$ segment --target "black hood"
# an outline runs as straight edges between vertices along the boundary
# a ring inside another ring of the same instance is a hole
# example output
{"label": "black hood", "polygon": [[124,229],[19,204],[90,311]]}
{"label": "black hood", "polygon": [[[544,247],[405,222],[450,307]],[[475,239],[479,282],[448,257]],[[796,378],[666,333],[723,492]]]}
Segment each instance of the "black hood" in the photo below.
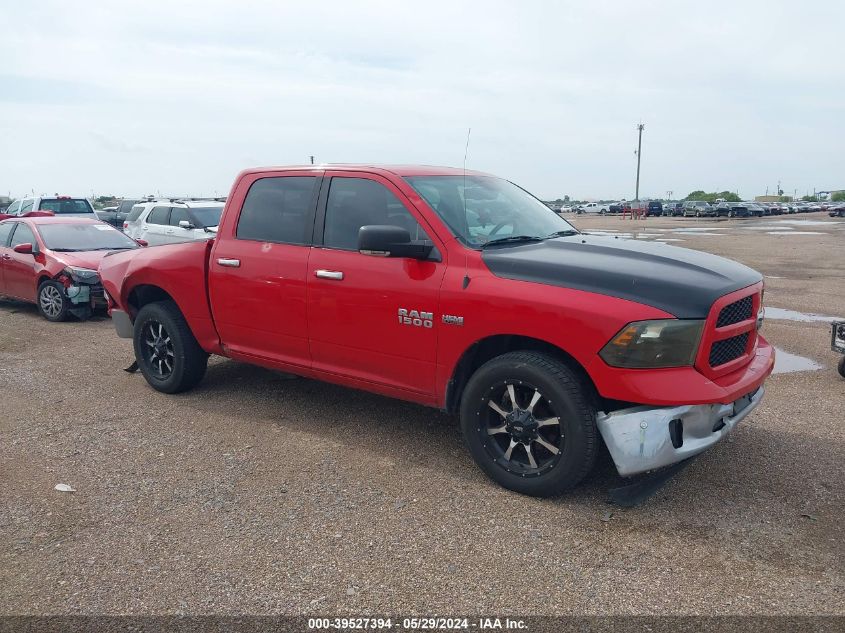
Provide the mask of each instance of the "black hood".
{"label": "black hood", "polygon": [[667,312],[679,318],[705,318],[716,298],[761,281],[762,275],[754,270],[731,260],[698,251],[670,246],[659,242],[584,235],[577,235],[531,243],[492,246],[482,252],[483,261],[496,276],[575,289],[607,295],[649,305]]}

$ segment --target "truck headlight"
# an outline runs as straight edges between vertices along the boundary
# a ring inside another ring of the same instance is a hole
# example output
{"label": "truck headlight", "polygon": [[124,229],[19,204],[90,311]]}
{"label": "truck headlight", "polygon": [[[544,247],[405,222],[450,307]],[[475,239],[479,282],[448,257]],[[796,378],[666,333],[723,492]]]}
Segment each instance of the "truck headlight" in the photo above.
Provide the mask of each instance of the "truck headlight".
{"label": "truck headlight", "polygon": [[694,364],[704,324],[703,320],[687,320],[669,319],[632,322],[627,325],[606,344],[599,354],[607,364],[614,367],[633,368],[661,368],[687,366]]}
{"label": "truck headlight", "polygon": [[67,266],[64,270],[72,280],[78,283],[93,284],[99,282],[98,272],[95,270],[71,266]]}

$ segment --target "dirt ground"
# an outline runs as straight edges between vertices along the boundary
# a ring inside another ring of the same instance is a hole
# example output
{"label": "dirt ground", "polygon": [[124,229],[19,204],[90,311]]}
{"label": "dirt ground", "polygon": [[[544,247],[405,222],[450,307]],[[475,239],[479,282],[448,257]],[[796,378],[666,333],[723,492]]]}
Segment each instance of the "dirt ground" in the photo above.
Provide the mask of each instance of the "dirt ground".
{"label": "dirt ground", "polygon": [[[0,614],[172,614],[176,613],[395,614],[845,614],[845,574],[841,527],[845,484],[845,381],[835,372],[827,323],[767,320],[763,332],[780,349],[821,362],[824,370],[773,375],[763,404],[728,440],[701,456],[640,508],[623,509],[607,504],[606,489],[618,481],[608,461],[575,493],[552,501],[528,498],[503,490],[482,476],[463,447],[455,419],[441,412],[216,358],[199,389],[172,397],[151,390],[141,376],[121,371],[132,361],[131,342],[117,338],[108,319],[52,324],[40,318],[33,306],[0,300]],[[813,214],[754,220],[573,218],[581,230],[626,233],[729,256],[765,273],[767,306],[845,317],[845,223]],[[54,491],[57,483],[71,484],[76,493]]]}

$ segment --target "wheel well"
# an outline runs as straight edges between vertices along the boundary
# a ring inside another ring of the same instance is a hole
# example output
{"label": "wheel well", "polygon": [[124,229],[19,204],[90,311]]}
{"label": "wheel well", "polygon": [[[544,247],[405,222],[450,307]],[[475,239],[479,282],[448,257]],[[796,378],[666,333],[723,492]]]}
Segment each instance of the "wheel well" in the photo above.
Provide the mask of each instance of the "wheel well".
{"label": "wheel well", "polygon": [[469,379],[478,368],[488,361],[507,352],[518,351],[534,351],[546,353],[564,363],[581,378],[584,384],[589,386],[596,395],[595,387],[589,375],[580,363],[569,354],[560,348],[545,341],[530,337],[515,335],[496,335],[478,341],[465,351],[458,362],[447,387],[446,402],[446,410],[450,413],[456,413],[460,406],[460,401],[465,387]]}
{"label": "wheel well", "polygon": [[164,301],[173,301],[172,297],[165,291],[157,286],[149,285],[139,285],[132,289],[128,297],[128,304],[135,315],[143,306],[153,302]]}

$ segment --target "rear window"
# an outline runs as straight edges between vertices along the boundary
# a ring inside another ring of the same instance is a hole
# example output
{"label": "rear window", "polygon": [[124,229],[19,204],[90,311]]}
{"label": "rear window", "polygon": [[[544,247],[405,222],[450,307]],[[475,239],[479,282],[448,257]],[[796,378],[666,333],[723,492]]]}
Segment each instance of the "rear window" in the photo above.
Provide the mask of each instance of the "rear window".
{"label": "rear window", "polygon": [[160,206],[154,208],[147,218],[146,220],[147,224],[167,225],[169,222],[170,210],[172,209],[168,206]]}
{"label": "rear window", "polygon": [[73,199],[43,198],[40,203],[39,210],[44,210],[51,211],[55,214],[82,214],[89,213],[94,214],[93,209],[87,199]]}
{"label": "rear window", "polygon": [[135,205],[132,209],[128,216],[126,218],[126,222],[131,222],[136,221],[144,210],[144,205]]}
{"label": "rear window", "polygon": [[239,218],[236,233],[238,239],[296,244],[307,244],[310,240],[310,233],[313,223],[311,211],[316,189],[317,177],[288,176],[286,177],[270,177],[257,180],[252,184],[244,202]]}
{"label": "rear window", "polygon": [[126,199],[121,201],[117,209],[117,213],[125,213],[129,212],[132,207],[140,201],[136,200],[128,200]]}
{"label": "rear window", "polygon": [[104,223],[86,224],[42,224],[37,228],[46,247],[51,250],[65,252],[104,250],[120,250],[137,248],[139,245],[120,231]]}
{"label": "rear window", "polygon": [[191,213],[197,221],[199,227],[213,227],[219,225],[223,209],[222,204],[221,206],[209,207],[195,207],[191,209]]}

